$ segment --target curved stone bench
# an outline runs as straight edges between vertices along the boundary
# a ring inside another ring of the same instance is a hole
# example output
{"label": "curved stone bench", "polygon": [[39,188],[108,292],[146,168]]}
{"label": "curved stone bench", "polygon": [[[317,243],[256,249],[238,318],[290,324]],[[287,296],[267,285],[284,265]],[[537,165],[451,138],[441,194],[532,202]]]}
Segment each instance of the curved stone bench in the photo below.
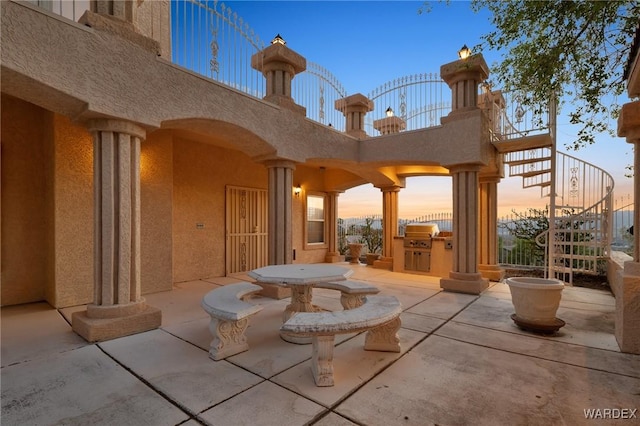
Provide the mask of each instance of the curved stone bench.
{"label": "curved stone bench", "polygon": [[209,354],[212,359],[216,361],[247,350],[249,347],[244,333],[249,323],[249,317],[262,310],[262,306],[249,304],[241,299],[261,291],[263,287],[247,282],[238,282],[217,288],[207,293],[201,303],[202,308],[211,316],[209,328],[214,338],[210,346]]}
{"label": "curved stone bench", "polygon": [[360,306],[364,303],[364,299],[366,295],[371,295],[379,293],[380,290],[376,287],[365,282],[350,280],[343,281],[327,282],[315,284],[314,287],[341,291],[341,304],[345,310],[353,309]]}
{"label": "curved stone bench", "polygon": [[399,317],[402,311],[402,306],[395,296],[367,296],[361,306],[348,310],[329,312],[305,312],[297,313],[284,323],[281,327],[281,331],[298,335],[312,337],[312,357],[311,364],[314,380],[317,386],[334,386],[333,369],[333,355],[335,335],[364,331],[368,331],[365,340],[364,350],[395,352],[400,352],[399,339],[397,335],[401,322]]}

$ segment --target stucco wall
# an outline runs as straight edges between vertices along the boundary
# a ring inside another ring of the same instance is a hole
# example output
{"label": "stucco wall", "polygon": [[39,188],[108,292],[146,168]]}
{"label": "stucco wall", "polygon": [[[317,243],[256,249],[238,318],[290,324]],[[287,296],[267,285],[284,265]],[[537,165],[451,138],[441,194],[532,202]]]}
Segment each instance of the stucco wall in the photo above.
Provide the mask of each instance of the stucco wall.
{"label": "stucco wall", "polygon": [[143,294],[168,290],[172,289],[173,277],[172,252],[173,246],[172,229],[173,175],[173,144],[171,135],[167,132],[156,132],[148,135],[141,145],[141,282]]}
{"label": "stucco wall", "polygon": [[45,123],[50,123],[47,112],[31,104],[3,95],[1,101],[1,228],[1,305],[25,303],[44,300],[47,277],[47,262],[50,250],[49,229],[51,225],[47,217],[45,138],[48,133]]}
{"label": "stucco wall", "polygon": [[91,136],[86,129],[71,122],[68,118],[58,115],[53,116],[53,137],[50,157],[53,164],[53,173],[51,179],[53,186],[53,216],[54,261],[52,282],[48,289],[54,293],[48,300],[54,307],[65,307],[93,302],[93,141]]}
{"label": "stucco wall", "polygon": [[[268,187],[267,168],[252,161],[245,155],[237,151],[225,149],[216,146],[175,138],[173,146],[174,185],[173,190],[173,257],[174,283],[208,277],[225,275],[225,185],[233,185],[264,189]],[[196,224],[203,224],[203,228],[198,228]]]}

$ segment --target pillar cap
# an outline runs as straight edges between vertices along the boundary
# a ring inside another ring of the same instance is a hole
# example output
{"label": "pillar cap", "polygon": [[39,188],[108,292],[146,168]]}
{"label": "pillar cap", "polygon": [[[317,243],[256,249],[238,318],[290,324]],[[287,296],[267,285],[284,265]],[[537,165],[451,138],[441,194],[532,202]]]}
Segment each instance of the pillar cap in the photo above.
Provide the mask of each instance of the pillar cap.
{"label": "pillar cap", "polygon": [[479,81],[485,80],[489,74],[489,69],[481,53],[470,56],[465,59],[461,59],[441,66],[440,71],[441,77],[449,84],[461,79],[461,77],[477,74],[475,79]]}
{"label": "pillar cap", "polygon": [[374,129],[378,130],[384,134],[387,133],[395,133],[406,129],[406,122],[401,118],[397,116],[392,116],[390,117],[385,117],[378,120],[374,120],[373,125]]}
{"label": "pillar cap", "polygon": [[281,67],[286,68],[291,67],[296,75],[297,74],[306,70],[306,59],[291,49],[282,44],[276,43],[269,46],[251,57],[251,67],[259,71],[262,71],[266,68],[276,68]]}
{"label": "pillar cap", "polygon": [[374,108],[374,103],[365,96],[359,93],[357,93],[335,101],[335,109],[336,109],[344,113],[348,110],[352,111],[355,110],[362,110],[366,112],[372,111]]}

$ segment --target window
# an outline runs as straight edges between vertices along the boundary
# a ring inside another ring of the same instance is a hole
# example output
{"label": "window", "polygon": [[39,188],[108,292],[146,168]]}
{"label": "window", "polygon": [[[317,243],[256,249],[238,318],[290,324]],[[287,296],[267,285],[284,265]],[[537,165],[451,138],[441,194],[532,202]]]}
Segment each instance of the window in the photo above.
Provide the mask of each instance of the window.
{"label": "window", "polygon": [[318,195],[308,194],[306,198],[306,243],[312,245],[325,245],[325,195]]}

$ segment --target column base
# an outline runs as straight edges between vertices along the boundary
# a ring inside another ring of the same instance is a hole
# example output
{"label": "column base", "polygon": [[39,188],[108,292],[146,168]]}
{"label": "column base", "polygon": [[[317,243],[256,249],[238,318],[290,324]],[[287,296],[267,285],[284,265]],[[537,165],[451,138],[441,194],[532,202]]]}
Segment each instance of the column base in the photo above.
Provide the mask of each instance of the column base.
{"label": "column base", "polygon": [[[162,313],[160,309],[145,305],[133,312],[122,316],[115,316],[109,315],[98,317],[94,317],[90,316],[92,305],[89,305],[87,311],[76,312],[72,314],[72,330],[89,342],[96,342],[109,340],[125,336],[152,330],[160,327],[162,319]],[[117,305],[115,305],[117,311]]]}
{"label": "column base", "polygon": [[621,351],[627,353],[640,354],[640,263],[636,262],[625,262],[622,274],[621,284],[616,293],[615,328],[615,336]]}
{"label": "column base", "polygon": [[503,279],[505,274],[505,270],[497,265],[481,265],[483,264],[477,266],[482,277],[494,282],[499,282]]}
{"label": "column base", "polygon": [[373,267],[377,269],[383,269],[391,271],[393,270],[393,257],[382,257],[379,259],[374,261],[373,263]]}
{"label": "column base", "polygon": [[344,262],[345,260],[345,256],[341,255],[337,252],[330,252],[326,254],[325,258],[325,262],[328,263],[337,263]]}
{"label": "column base", "polygon": [[266,283],[256,282],[256,284],[261,286],[262,290],[260,293],[261,296],[278,300],[286,298],[291,296],[291,288],[285,287],[279,285]]}
{"label": "column base", "polygon": [[469,273],[449,272],[449,278],[442,278],[440,281],[440,287],[445,291],[472,294],[479,294],[488,288],[489,283],[488,279],[482,277],[481,273]]}

